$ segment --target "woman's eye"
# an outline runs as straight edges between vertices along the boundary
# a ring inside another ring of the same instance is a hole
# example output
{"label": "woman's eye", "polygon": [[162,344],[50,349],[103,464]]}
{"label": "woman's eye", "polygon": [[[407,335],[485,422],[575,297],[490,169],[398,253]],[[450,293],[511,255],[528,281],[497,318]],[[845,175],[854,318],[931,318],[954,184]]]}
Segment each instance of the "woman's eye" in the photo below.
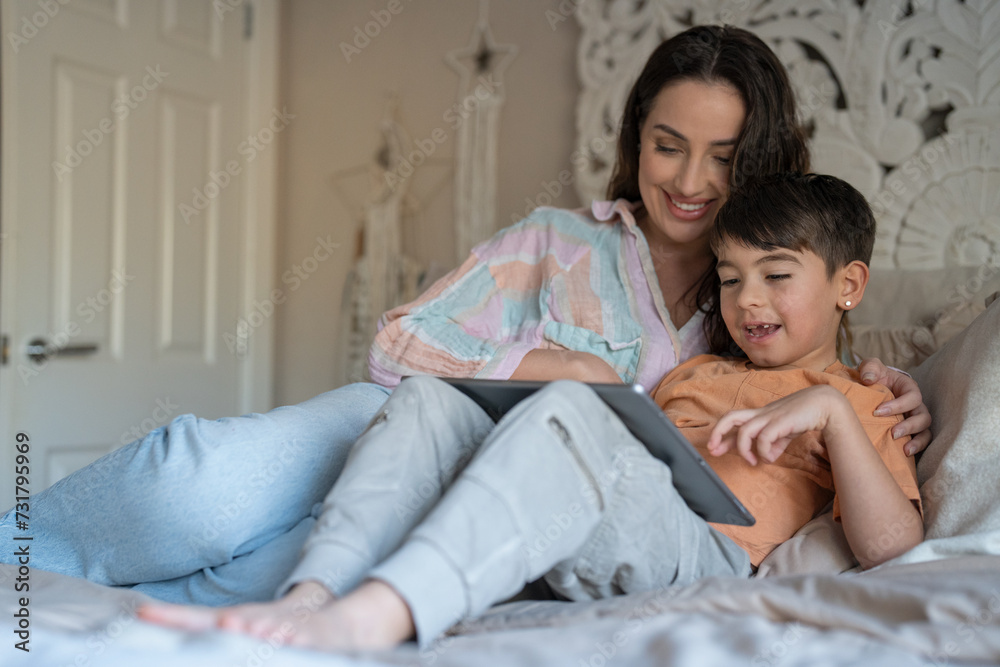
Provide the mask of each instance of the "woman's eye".
{"label": "woman's eye", "polygon": [[725,280],[721,280],[721,286],[732,286],[738,284],[739,280],[735,278]]}
{"label": "woman's eye", "polygon": [[719,164],[725,166],[729,166],[731,162],[731,158],[729,157],[717,156],[715,159]]}
{"label": "woman's eye", "polygon": [[656,151],[662,153],[673,155],[678,153],[680,151],[674,147],[660,145],[656,145]]}

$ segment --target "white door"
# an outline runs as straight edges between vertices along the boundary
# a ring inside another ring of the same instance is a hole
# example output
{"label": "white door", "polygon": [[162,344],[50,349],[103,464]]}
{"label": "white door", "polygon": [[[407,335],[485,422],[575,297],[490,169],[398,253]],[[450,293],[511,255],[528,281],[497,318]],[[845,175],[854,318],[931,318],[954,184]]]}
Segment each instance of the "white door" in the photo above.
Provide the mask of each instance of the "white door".
{"label": "white door", "polygon": [[239,414],[249,407],[247,342],[236,325],[256,293],[253,199],[248,192],[248,176],[289,120],[279,110],[248,134],[247,45],[242,2],[191,0],[3,0],[3,218],[2,332],[8,343],[3,367],[1,510],[13,504],[13,447],[21,431],[30,439],[30,491],[34,494],[68,473],[186,412],[212,417]]}

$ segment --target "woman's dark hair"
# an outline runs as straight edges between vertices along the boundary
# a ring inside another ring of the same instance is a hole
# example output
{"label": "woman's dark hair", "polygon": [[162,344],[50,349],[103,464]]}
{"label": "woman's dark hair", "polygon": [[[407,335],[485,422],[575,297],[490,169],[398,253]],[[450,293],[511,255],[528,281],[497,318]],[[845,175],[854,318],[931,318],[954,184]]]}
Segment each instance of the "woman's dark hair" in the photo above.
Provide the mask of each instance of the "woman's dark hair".
{"label": "woman's dark hair", "polygon": [[735,144],[730,175],[730,190],[735,189],[750,178],[781,172],[807,172],[809,164],[805,135],[797,121],[794,93],[783,65],[764,42],[748,31],[730,26],[695,26],[666,40],[651,54],[627,98],[623,114],[614,169],[607,193],[609,199],[624,198],[632,202],[641,201],[638,183],[640,133],[660,91],[669,84],[685,80],[728,85],[738,92],[744,104],[746,115],[743,128]]}
{"label": "woman's dark hair", "polygon": [[[805,135],[797,119],[794,93],[784,67],[770,48],[760,39],[748,31],[730,26],[695,26],[664,41],[650,56],[627,98],[621,124],[615,165],[607,193],[608,200],[623,198],[631,202],[642,202],[638,182],[640,133],[660,91],[667,85],[686,80],[729,85],[740,94],[747,115],[734,149],[729,180],[729,191],[735,190],[752,178],[783,172],[806,172],[810,167]],[[713,264],[693,287],[697,306],[701,307],[713,300],[716,290],[716,272]],[[705,335],[711,335],[706,319]]]}
{"label": "woman's dark hair", "polygon": [[[813,252],[823,260],[829,277],[853,261],[870,262],[876,236],[876,221],[869,205],[863,195],[848,183],[834,176],[811,174],[776,174],[752,181],[730,195],[717,213],[710,240],[714,253],[726,241],[746,247],[769,251],[776,249]],[[732,356],[734,343],[722,318],[717,291],[706,313],[706,333],[712,353]],[[838,337],[838,352],[845,342],[849,351],[850,339],[845,312],[842,321],[842,335]]]}

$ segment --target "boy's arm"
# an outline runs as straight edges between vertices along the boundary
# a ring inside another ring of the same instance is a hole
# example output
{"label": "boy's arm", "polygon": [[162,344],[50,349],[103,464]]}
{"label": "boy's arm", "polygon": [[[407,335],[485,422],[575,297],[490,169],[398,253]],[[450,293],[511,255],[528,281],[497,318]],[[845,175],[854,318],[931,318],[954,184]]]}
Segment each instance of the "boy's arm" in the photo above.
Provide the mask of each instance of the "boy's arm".
{"label": "boy's arm", "polygon": [[719,455],[734,447],[752,464],[756,464],[758,455],[773,462],[796,436],[809,431],[820,430],[829,456],[840,505],[842,525],[853,553],[863,568],[873,567],[905,552],[923,540],[923,527],[920,514],[898,485],[873,446],[852,407],[842,393],[827,385],[819,385],[799,391],[759,409],[734,411],[724,416],[713,430],[708,445],[711,454]]}
{"label": "boy's arm", "polygon": [[842,525],[852,550],[862,567],[867,569],[900,555],[923,540],[922,518],[913,503],[903,492],[880,457],[846,398],[832,387],[826,387],[840,400],[831,400],[832,416],[822,434],[830,459],[834,483],[839,499]]}

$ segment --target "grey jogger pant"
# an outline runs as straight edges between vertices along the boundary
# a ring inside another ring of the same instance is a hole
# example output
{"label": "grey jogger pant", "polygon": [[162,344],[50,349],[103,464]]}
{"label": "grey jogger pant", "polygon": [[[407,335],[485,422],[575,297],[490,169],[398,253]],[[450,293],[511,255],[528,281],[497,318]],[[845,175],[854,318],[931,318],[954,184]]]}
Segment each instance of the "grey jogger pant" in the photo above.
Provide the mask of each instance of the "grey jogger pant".
{"label": "grey jogger pant", "polygon": [[343,472],[325,500],[322,513],[304,547],[302,560],[278,593],[303,580],[317,580],[341,597],[366,578],[386,581],[406,600],[414,619],[419,642],[424,646],[454,623],[518,592],[524,584],[543,576],[554,591],[570,600],[590,599],[684,584],[712,575],[750,576],[747,553],[688,509],[672,485],[669,468],[649,454],[605,404],[583,383],[556,381],[521,403],[496,425],[474,402],[448,384],[428,376],[404,380],[354,447]]}

